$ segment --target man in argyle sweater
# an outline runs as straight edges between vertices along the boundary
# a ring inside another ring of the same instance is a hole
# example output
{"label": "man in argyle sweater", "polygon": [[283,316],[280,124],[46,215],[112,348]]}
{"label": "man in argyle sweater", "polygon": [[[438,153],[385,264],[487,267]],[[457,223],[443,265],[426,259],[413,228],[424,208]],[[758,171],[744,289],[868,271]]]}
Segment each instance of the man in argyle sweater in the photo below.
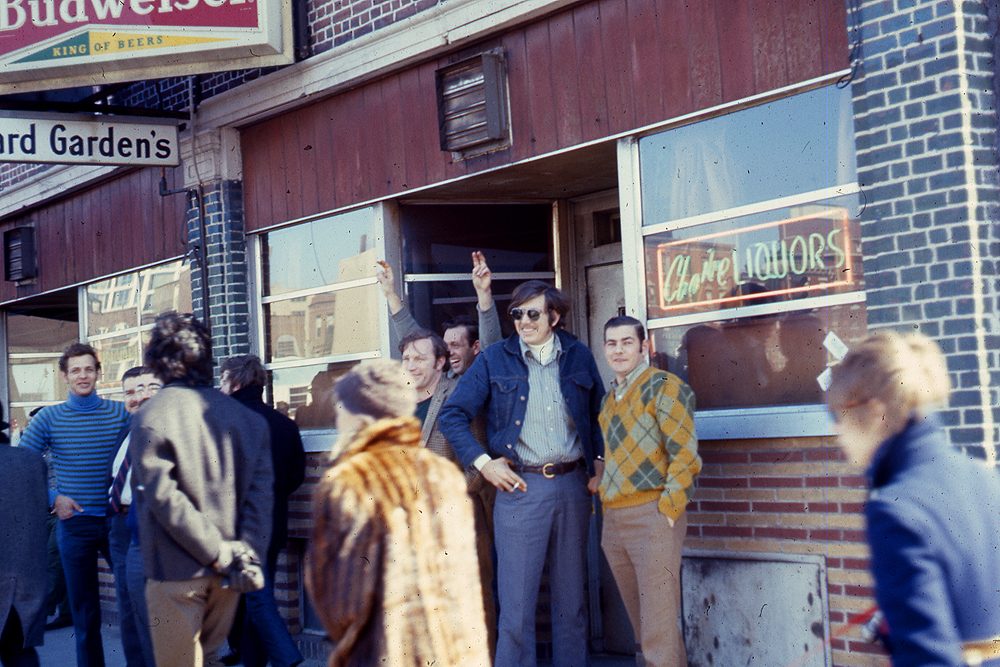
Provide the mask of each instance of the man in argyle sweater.
{"label": "man in argyle sweater", "polygon": [[647,360],[648,345],[642,323],[633,318],[619,315],[605,323],[605,356],[615,375],[610,393],[606,394],[598,417],[605,442],[606,463],[599,490],[604,510],[604,522],[601,544],[631,620],[645,664],[649,667],[682,666],[688,664],[679,622],[681,552],[687,524],[685,511],[694,479],[701,469],[694,426],[695,397],[691,388],[675,375],[650,367]]}

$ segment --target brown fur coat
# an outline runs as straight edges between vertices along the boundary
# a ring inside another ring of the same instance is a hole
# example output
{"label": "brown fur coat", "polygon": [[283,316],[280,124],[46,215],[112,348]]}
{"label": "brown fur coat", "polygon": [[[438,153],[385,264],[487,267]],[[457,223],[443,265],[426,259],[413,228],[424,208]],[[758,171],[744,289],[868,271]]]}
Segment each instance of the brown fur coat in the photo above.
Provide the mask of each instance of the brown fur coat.
{"label": "brown fur coat", "polygon": [[306,582],[315,607],[335,645],[329,660],[329,666],[489,665],[489,656],[477,561],[472,510],[462,473],[449,461],[420,446],[420,424],[415,418],[382,419],[362,431],[336,458],[321,480],[313,498],[314,522]]}

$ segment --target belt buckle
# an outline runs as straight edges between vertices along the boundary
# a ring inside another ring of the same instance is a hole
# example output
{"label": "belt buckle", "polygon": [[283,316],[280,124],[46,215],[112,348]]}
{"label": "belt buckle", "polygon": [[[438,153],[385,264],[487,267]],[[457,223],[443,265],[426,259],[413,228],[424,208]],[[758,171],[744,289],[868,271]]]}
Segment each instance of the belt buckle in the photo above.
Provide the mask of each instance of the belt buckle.
{"label": "belt buckle", "polygon": [[548,479],[552,479],[556,476],[555,473],[550,471],[550,469],[555,467],[556,464],[550,462],[542,465],[542,475]]}

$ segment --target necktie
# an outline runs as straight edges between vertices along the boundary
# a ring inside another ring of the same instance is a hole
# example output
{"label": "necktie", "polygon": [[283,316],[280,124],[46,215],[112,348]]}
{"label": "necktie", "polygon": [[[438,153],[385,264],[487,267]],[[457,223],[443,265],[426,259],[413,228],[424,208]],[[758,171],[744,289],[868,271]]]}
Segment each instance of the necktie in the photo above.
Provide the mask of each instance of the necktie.
{"label": "necktie", "polygon": [[122,494],[125,487],[128,474],[130,467],[130,451],[126,450],[126,454],[114,479],[109,496],[109,504],[112,510],[117,513],[121,511],[123,507],[122,502]]}

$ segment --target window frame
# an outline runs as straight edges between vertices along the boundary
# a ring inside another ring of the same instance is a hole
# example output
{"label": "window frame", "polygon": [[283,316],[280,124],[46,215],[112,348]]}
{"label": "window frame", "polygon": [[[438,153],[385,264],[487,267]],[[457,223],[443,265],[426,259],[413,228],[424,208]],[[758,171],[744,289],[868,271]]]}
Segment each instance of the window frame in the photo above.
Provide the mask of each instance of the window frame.
{"label": "window frame", "polygon": [[[334,363],[348,363],[389,356],[390,345],[387,314],[384,298],[379,290],[378,302],[384,314],[378,318],[378,346],[368,351],[272,362],[268,361],[266,355],[266,337],[265,306],[273,303],[379,284],[375,276],[296,290],[275,295],[264,295],[264,235],[275,233],[303,224],[319,223],[325,220],[333,220],[339,216],[369,209],[372,216],[373,246],[378,257],[387,257],[387,233],[391,236],[395,222],[393,208],[387,201],[373,204],[349,207],[330,211],[248,233],[248,266],[251,322],[255,323],[250,332],[250,347],[260,358],[265,369],[270,375],[271,371]],[[334,427],[300,429],[305,452],[328,452],[336,441],[338,434]],[[265,398],[270,404],[274,403],[269,381]]]}
{"label": "window frame", "polygon": [[[144,336],[155,327],[155,322],[142,324],[142,311],[144,304],[137,294],[134,305],[136,317],[136,325],[101,334],[88,335],[90,316],[87,289],[96,284],[124,276],[133,276],[133,280],[138,280],[138,275],[144,271],[176,263],[183,264],[189,260],[185,255],[163,261],[150,264],[102,277],[78,286],[77,291],[78,304],[79,340],[90,345],[96,342],[129,336],[137,336],[140,344],[140,357],[137,361],[137,366],[142,364],[142,351]],[[120,383],[114,378],[115,386],[97,389],[97,395],[117,401],[123,399]],[[193,286],[194,276],[189,269],[189,278]],[[101,376],[103,380],[107,381],[102,369]],[[112,301],[118,292],[112,296]],[[193,287],[191,292],[193,300]]]}
{"label": "window frame", "polygon": [[[617,148],[622,227],[622,252],[627,312],[644,323],[650,334],[654,330],[668,327],[760,315],[782,313],[866,302],[866,291],[861,289],[845,293],[725,309],[723,319],[719,310],[649,319],[646,293],[647,277],[644,247],[647,236],[767,211],[861,193],[858,182],[836,185],[778,198],[643,226],[641,175],[639,145],[642,138],[693,122],[701,122],[830,85],[814,81],[783,89],[781,96],[764,96],[705,111],[672,126],[661,126],[619,139]],[[830,436],[836,433],[834,423],[824,404],[802,404],[697,410],[695,414],[696,429],[700,440],[718,440]]]}

